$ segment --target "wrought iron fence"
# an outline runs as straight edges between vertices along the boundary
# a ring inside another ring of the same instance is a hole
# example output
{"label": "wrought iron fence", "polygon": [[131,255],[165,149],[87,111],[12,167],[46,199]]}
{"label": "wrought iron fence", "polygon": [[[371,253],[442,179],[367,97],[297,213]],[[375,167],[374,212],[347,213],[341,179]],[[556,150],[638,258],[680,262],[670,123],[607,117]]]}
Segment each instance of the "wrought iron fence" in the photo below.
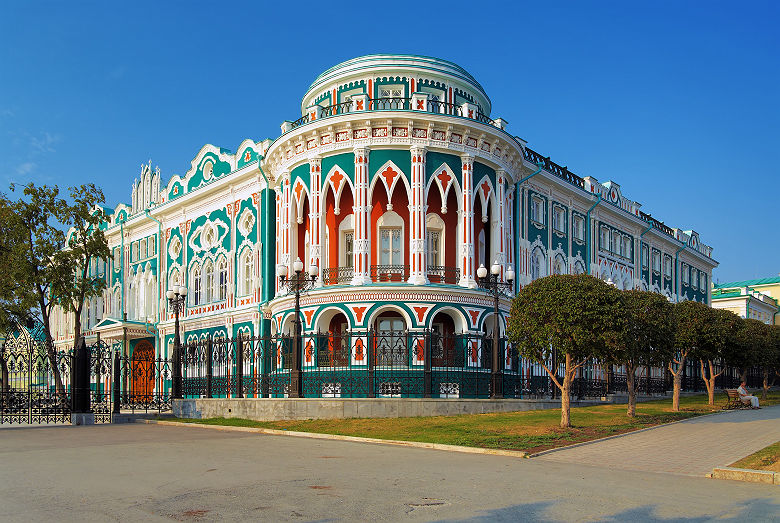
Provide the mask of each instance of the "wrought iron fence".
{"label": "wrought iron fence", "polygon": [[322,274],[323,284],[326,285],[345,284],[350,283],[354,275],[354,271],[353,267],[337,267],[335,268],[331,268],[323,269]]}
{"label": "wrought iron fence", "polygon": [[409,277],[409,265],[372,265],[370,268],[370,276],[372,281],[377,283],[382,282],[405,282]]}
{"label": "wrought iron fence", "polygon": [[460,278],[460,273],[459,268],[455,267],[439,266],[428,266],[426,271],[428,280],[432,283],[457,284]]}

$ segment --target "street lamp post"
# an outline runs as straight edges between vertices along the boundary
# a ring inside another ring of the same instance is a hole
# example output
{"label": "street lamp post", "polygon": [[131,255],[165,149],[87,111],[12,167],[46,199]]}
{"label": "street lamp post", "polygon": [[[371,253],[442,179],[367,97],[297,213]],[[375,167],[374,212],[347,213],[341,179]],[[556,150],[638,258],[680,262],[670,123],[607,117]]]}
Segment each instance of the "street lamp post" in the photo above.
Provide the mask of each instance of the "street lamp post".
{"label": "street lamp post", "polygon": [[293,350],[293,361],[289,397],[298,398],[303,397],[301,349],[302,328],[300,317],[300,294],[313,287],[318,273],[318,267],[314,265],[310,266],[307,276],[303,271],[303,263],[298,257],[293,264],[294,276],[288,276],[287,265],[279,265],[277,271],[279,276],[280,286],[295,294]]}
{"label": "street lamp post", "polygon": [[173,309],[175,317],[175,332],[172,364],[173,368],[172,377],[172,399],[182,399],[181,353],[179,314],[184,311],[187,292],[187,288],[183,286],[174,286],[174,288],[167,291],[166,296],[168,300],[169,307]]}
{"label": "street lamp post", "polygon": [[506,281],[500,280],[501,266],[496,260],[491,267],[490,276],[486,267],[482,263],[477,271],[478,281],[479,286],[490,296],[494,299],[494,313],[492,363],[491,366],[491,383],[490,398],[503,398],[503,374],[500,369],[499,354],[499,297],[511,297],[511,292],[513,288],[514,272],[511,268],[506,272]]}

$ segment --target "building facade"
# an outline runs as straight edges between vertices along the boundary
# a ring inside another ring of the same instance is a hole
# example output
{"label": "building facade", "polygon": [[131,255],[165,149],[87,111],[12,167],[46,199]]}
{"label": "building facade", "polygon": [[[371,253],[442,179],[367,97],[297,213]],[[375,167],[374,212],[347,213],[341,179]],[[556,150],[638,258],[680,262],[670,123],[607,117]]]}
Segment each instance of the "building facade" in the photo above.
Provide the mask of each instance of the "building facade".
{"label": "building facade", "polygon": [[780,277],[775,277],[723,283],[713,285],[712,298],[712,306],[729,310],[743,318],[755,319],[774,326],[780,323]]}
{"label": "building facade", "polygon": [[[284,122],[276,139],[244,140],[234,152],[210,144],[201,148],[184,175],[174,175],[165,183],[150,161],[132,187],[131,202],[107,210],[106,232],[113,258],[92,268],[107,279],[107,292],[86,308],[83,322],[88,340],[99,335],[128,354],[145,353],[168,358],[173,350],[174,316],[165,299],[166,290],[182,284],[189,289],[181,321],[184,343],[216,337],[261,336],[292,332],[294,299],[279,286],[279,266],[291,273],[298,258],[315,277],[314,287],[300,298],[303,333],[372,330],[393,335],[418,331],[471,335],[504,331],[510,300],[502,298],[498,323],[493,319],[493,302],[477,284],[477,268],[499,264],[501,278],[512,268],[515,290],[545,275],[589,273],[612,282],[620,289],[646,289],[664,294],[670,301],[695,300],[709,304],[711,275],[716,262],[696,231],[672,228],[641,210],[641,204],[623,195],[619,183],[578,176],[534,150],[507,130],[507,122],[493,115],[491,101],[477,79],[450,61],[420,56],[371,55],[344,62],[320,74],[302,97],[300,118]],[[62,347],[72,343],[72,320],[58,311],[55,338]],[[466,353],[467,365],[480,366],[483,359],[475,350]],[[412,367],[421,364],[413,350],[400,363]],[[306,353],[302,366],[315,369],[317,359]]]}

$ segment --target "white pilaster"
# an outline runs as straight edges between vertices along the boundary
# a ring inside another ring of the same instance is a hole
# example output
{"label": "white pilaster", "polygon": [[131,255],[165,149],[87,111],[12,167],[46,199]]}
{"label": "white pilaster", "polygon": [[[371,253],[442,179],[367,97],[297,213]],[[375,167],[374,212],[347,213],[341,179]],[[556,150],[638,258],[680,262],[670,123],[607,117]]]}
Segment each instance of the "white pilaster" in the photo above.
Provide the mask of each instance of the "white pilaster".
{"label": "white pilaster", "polygon": [[459,285],[472,288],[476,287],[476,282],[474,278],[474,228],[473,221],[474,217],[473,208],[473,178],[474,156],[466,154],[461,156],[462,162],[462,213],[460,217],[461,221],[462,238],[461,247],[461,276]]}
{"label": "white pilaster", "polygon": [[410,226],[411,232],[410,237],[410,276],[408,280],[409,284],[423,285],[427,283],[426,248],[425,191],[425,173],[426,149],[422,147],[411,147],[411,201],[409,206],[410,212]]}
{"label": "white pilaster", "polygon": [[371,282],[370,276],[369,257],[370,247],[369,243],[368,214],[369,209],[368,200],[368,158],[369,150],[365,147],[354,148],[355,176],[354,234],[353,248],[354,252],[354,275],[351,285],[363,285]]}
{"label": "white pilaster", "polygon": [[322,249],[320,220],[321,212],[321,158],[313,158],[309,160],[310,170],[310,191],[309,236],[310,240],[309,257],[309,267],[316,265],[319,269],[319,273],[317,277],[317,286],[322,285],[321,275],[322,273],[321,253]]}

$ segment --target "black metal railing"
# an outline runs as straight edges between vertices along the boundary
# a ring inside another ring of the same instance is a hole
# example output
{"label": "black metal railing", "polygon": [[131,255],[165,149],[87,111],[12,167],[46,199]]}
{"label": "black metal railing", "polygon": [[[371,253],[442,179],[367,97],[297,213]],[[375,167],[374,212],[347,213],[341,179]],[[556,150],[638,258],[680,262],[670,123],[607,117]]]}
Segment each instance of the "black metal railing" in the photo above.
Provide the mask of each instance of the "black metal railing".
{"label": "black metal railing", "polygon": [[428,280],[432,283],[457,284],[460,278],[460,273],[459,268],[455,267],[439,266],[428,266],[426,272]]}
{"label": "black metal railing", "polygon": [[376,98],[369,101],[369,109],[376,111],[399,110],[409,110],[411,105],[411,98],[397,97],[385,97],[381,98]]}
{"label": "black metal railing", "polygon": [[563,179],[569,183],[578,187],[584,190],[584,179],[569,171],[567,167],[563,167],[551,161],[550,157],[545,157],[529,148],[525,147],[524,150],[524,156],[526,160],[536,164],[541,164],[545,170],[558,177]]}
{"label": "black metal railing", "polygon": [[342,114],[346,114],[351,112],[353,103],[352,101],[348,101],[328,106],[322,108],[320,114],[320,118],[323,118],[341,115]]}
{"label": "black metal railing", "polygon": [[327,285],[346,284],[350,283],[354,275],[354,271],[353,267],[337,267],[335,268],[331,268],[323,269],[322,274],[323,285]]}
{"label": "black metal railing", "polygon": [[459,116],[463,116],[462,107],[454,104],[437,100],[433,100],[429,99],[426,106],[427,112],[452,115]]}

